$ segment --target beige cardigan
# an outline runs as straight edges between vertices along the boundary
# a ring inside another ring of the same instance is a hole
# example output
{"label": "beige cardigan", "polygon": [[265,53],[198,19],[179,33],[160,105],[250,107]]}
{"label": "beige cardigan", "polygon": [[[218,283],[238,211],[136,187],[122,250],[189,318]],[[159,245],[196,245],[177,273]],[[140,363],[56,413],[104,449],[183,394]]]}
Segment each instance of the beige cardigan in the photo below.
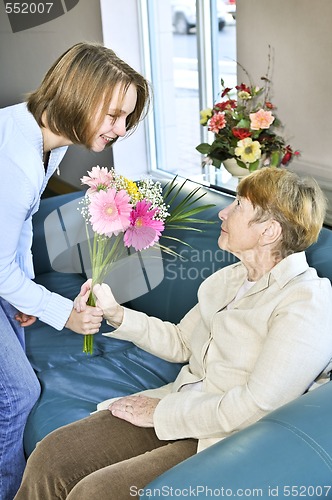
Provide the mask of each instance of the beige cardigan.
{"label": "beige cardigan", "polygon": [[[332,294],[330,280],[318,278],[316,271],[308,266],[304,252],[288,256],[265,275],[230,309],[225,308],[234,298],[248,275],[241,262],[224,268],[212,275],[203,282],[198,291],[198,304],[176,325],[127,309],[120,327],[106,336],[128,340],[147,351],[169,361],[188,363],[182,369],[174,382],[158,389],[144,391],[145,395],[162,399],[155,410],[154,419],[155,431],[160,439],[168,440],[192,437],[199,440],[198,451],[253,423],[274,409],[303,394],[312,384],[315,379],[327,378],[327,367],[332,359]],[[182,386],[202,380],[201,392],[195,390],[178,392]],[[108,408],[109,400],[98,405],[98,409]]]}

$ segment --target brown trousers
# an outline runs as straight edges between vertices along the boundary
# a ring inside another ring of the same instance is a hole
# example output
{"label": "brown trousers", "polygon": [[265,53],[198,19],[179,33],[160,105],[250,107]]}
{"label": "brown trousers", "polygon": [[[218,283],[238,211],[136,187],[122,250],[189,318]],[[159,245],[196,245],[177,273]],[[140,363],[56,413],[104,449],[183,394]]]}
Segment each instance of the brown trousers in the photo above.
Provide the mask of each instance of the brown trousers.
{"label": "brown trousers", "polygon": [[162,441],[157,438],[154,429],[137,427],[114,416],[106,409],[84,419],[55,430],[41,441],[29,458],[20,488],[14,500],[50,500],[57,499],[80,500],[126,500],[139,497],[140,490],[158,476],[175,465],[196,453],[198,440],[190,439],[171,441]]}

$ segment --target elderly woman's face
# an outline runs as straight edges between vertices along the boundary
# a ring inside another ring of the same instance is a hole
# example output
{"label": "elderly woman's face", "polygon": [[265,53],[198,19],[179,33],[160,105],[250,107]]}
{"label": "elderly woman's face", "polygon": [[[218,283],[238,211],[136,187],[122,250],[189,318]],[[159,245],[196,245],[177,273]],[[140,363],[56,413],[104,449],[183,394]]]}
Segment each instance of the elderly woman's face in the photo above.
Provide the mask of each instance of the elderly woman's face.
{"label": "elderly woman's face", "polygon": [[241,259],[247,252],[254,252],[258,249],[260,237],[265,229],[264,223],[251,223],[255,215],[255,210],[250,201],[246,198],[237,196],[234,202],[219,212],[219,217],[222,221],[221,233],[218,242],[219,247],[232,253]]}

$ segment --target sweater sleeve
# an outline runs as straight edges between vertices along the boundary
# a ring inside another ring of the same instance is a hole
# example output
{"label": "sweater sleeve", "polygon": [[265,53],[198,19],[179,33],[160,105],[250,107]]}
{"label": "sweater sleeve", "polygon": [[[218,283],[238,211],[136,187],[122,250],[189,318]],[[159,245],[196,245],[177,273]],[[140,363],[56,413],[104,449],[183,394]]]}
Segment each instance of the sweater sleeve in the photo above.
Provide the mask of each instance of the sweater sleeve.
{"label": "sweater sleeve", "polygon": [[124,308],[124,316],[122,324],[114,332],[103,334],[106,336],[112,337],[133,342],[137,346],[163,359],[173,362],[187,362],[191,354],[190,341],[190,337],[200,319],[197,305],[180,321],[178,325],[149,316],[144,313]]}

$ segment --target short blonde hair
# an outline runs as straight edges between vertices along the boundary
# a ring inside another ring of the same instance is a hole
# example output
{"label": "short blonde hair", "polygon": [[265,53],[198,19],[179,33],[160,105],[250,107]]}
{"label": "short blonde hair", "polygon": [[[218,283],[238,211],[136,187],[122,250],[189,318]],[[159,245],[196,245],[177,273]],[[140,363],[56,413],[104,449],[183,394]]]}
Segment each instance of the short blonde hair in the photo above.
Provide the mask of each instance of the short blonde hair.
{"label": "short blonde hair", "polygon": [[296,174],[283,168],[273,168],[265,167],[243,178],[238,185],[238,195],[249,199],[256,211],[256,215],[252,222],[261,222],[272,218],[280,223],[282,230],[281,252],[283,256],[304,250],[317,240],[325,218],[327,204],[326,199],[321,189],[313,178],[301,178]]}
{"label": "short blonde hair", "polygon": [[[44,127],[43,116],[45,112],[47,124],[53,133],[67,137],[72,143],[81,144],[91,148],[93,137],[108,109],[115,87],[120,85],[120,101],[122,100],[128,88],[132,83],[137,89],[137,102],[134,110],[127,118],[127,131],[133,130],[146,114],[150,103],[150,86],[146,79],[122,60],[110,49],[99,44],[82,42],[76,44],[59,57],[48,71],[39,87],[27,97],[27,106],[39,125]],[[96,124],[96,114],[102,104],[100,122]],[[120,112],[121,106],[121,101],[118,105]]]}

